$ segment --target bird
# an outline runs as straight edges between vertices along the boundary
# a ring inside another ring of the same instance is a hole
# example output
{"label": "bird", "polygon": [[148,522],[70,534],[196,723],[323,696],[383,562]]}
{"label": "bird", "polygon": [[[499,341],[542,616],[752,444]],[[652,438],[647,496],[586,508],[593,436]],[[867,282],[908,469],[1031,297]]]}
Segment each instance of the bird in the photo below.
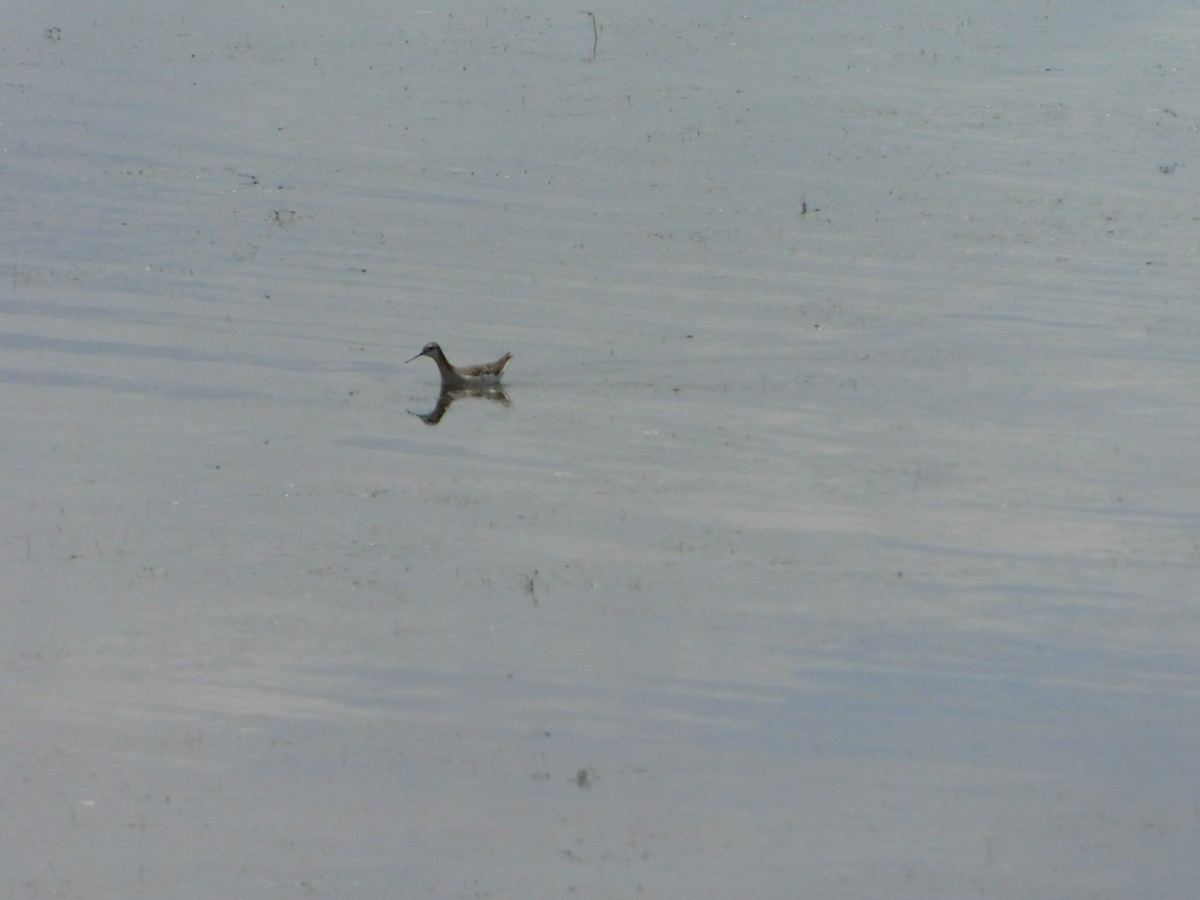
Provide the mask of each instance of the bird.
{"label": "bird", "polygon": [[435,362],[441,377],[443,388],[463,388],[498,384],[504,369],[512,358],[512,353],[507,353],[494,362],[469,366],[456,367],[447,360],[439,344],[431,341],[418,354],[406,361],[407,363],[423,356],[428,356]]}

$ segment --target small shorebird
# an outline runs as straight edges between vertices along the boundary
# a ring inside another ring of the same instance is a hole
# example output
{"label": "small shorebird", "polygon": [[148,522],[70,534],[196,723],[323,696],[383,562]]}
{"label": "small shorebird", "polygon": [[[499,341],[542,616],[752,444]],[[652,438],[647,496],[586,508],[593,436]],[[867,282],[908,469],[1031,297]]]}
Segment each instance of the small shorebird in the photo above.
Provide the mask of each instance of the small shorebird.
{"label": "small shorebird", "polygon": [[494,362],[471,366],[456,367],[447,360],[439,344],[432,342],[426,345],[420,353],[405,362],[410,362],[425,355],[433,359],[440,373],[443,388],[463,388],[498,384],[503,371],[512,357],[512,353],[507,353]]}

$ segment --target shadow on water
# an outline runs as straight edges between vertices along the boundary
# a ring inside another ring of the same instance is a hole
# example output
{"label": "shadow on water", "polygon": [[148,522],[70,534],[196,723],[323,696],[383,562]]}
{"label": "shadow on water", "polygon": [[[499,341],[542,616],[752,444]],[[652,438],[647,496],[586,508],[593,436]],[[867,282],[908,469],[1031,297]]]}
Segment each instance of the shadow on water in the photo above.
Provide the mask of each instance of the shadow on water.
{"label": "shadow on water", "polygon": [[480,398],[499,403],[506,407],[512,406],[508,396],[502,388],[497,386],[478,388],[461,388],[453,389],[443,386],[440,393],[435,407],[427,413],[419,413],[412,410],[406,410],[411,414],[421,419],[428,425],[437,425],[442,419],[456,400],[467,397]]}

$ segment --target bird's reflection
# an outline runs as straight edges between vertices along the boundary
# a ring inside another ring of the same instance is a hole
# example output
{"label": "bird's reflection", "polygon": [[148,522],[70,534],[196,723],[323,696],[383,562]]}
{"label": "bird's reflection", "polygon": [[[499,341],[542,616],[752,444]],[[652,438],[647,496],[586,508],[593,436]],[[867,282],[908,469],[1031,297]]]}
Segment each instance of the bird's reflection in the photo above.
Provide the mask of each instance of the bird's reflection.
{"label": "bird's reflection", "polygon": [[480,398],[499,403],[507,407],[511,405],[511,401],[503,389],[498,386],[494,386],[482,388],[465,388],[451,389],[443,386],[434,409],[426,413],[418,413],[408,409],[409,413],[416,416],[429,425],[437,425],[445,415],[455,400],[462,398]]}

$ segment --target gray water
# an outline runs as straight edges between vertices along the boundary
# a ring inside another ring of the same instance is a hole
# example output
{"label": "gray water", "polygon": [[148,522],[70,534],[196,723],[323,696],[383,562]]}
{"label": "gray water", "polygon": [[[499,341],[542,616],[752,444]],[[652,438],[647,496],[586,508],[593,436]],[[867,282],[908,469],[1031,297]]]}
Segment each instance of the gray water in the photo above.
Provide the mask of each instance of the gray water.
{"label": "gray water", "polygon": [[[0,893],[7,897],[1164,897],[1194,890],[1200,856],[1197,383],[1197,10],[1166,1],[1121,11],[1081,3],[621,4],[584,12],[548,4],[425,9],[401,3],[246,3],[214,9],[132,0],[98,9],[77,2],[6,10],[0,48],[0,246],[7,269],[0,296],[4,777],[0,782]],[[439,392],[433,363],[404,361],[432,339],[467,364],[512,352],[504,402],[463,397],[427,425]]]}

